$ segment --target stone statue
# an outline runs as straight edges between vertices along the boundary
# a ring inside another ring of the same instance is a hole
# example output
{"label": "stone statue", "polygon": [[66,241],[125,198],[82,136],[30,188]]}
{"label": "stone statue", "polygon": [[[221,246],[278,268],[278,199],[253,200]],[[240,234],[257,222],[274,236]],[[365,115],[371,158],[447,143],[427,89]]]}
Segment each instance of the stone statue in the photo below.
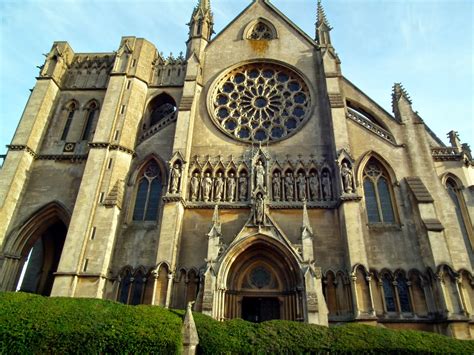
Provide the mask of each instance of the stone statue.
{"label": "stone statue", "polygon": [[310,197],[312,201],[319,199],[319,180],[317,176],[313,171],[309,179],[309,185]]}
{"label": "stone statue", "polygon": [[180,167],[178,164],[174,164],[174,165],[171,171],[171,183],[170,192],[174,194],[175,193],[179,192],[179,181],[181,176],[181,172]]}
{"label": "stone statue", "polygon": [[233,202],[235,198],[236,179],[235,178],[233,173],[232,172],[229,175],[228,179],[227,177],[227,192],[226,190],[227,197],[226,195],[228,203],[229,202]]}
{"label": "stone statue", "polygon": [[306,178],[301,171],[298,175],[296,182],[297,182],[298,188],[298,199],[301,201],[305,201],[307,196],[306,195]]}
{"label": "stone statue", "polygon": [[256,183],[255,188],[257,188],[259,186],[263,188],[265,187],[265,181],[264,183],[265,177],[265,169],[260,160],[256,163],[255,169]]}
{"label": "stone statue", "polygon": [[212,187],[212,178],[210,177],[210,173],[206,173],[204,179],[203,177],[202,186],[202,194],[204,202],[210,201],[209,200]]}
{"label": "stone statue", "polygon": [[255,204],[255,220],[256,224],[263,224],[264,220],[264,202],[261,193],[258,193]]}
{"label": "stone statue", "polygon": [[247,199],[247,195],[248,185],[247,177],[246,173],[242,173],[239,179],[239,199],[240,201],[244,201]]}
{"label": "stone statue", "polygon": [[331,200],[332,196],[331,189],[331,180],[328,172],[326,170],[324,173],[323,171],[322,179],[321,184],[322,182],[323,199],[326,200]]}
{"label": "stone statue", "polygon": [[224,189],[224,180],[220,171],[215,179],[214,186],[215,184],[215,192],[214,199],[216,202],[220,202],[222,200]]}
{"label": "stone statue", "polygon": [[273,186],[273,199],[276,201],[280,201],[281,197],[281,183],[280,174],[278,173],[274,173],[273,178],[272,184]]}
{"label": "stone statue", "polygon": [[198,198],[199,193],[200,181],[198,173],[194,173],[194,174],[191,179],[190,183],[191,191],[191,201],[196,201]]}
{"label": "stone statue", "polygon": [[291,172],[287,172],[286,175],[284,182],[285,187],[286,197],[287,201],[293,201],[294,197],[294,180],[293,176]]}
{"label": "stone statue", "polygon": [[342,165],[341,170],[341,174],[343,185],[344,192],[348,193],[352,193],[353,191],[353,175],[352,171],[348,166],[347,162],[343,162]]}

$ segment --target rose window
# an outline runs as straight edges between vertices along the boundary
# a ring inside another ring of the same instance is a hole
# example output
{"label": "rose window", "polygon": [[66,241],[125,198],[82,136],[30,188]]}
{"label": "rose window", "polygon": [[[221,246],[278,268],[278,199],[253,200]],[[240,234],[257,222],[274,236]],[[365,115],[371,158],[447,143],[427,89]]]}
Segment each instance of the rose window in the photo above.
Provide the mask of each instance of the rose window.
{"label": "rose window", "polygon": [[227,134],[238,140],[249,142],[271,142],[281,140],[296,132],[309,118],[311,105],[309,89],[305,82],[297,73],[283,66],[255,63],[236,68],[228,73],[216,83],[212,91],[210,106],[211,115],[219,128]]}

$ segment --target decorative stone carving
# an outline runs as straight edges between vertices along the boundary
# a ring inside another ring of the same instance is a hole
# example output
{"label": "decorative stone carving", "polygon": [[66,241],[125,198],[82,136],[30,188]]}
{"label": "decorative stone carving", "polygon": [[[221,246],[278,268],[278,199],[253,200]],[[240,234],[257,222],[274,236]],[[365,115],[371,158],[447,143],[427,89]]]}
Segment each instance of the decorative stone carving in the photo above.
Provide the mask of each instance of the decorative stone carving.
{"label": "decorative stone carving", "polygon": [[319,200],[320,196],[319,189],[320,185],[318,175],[317,177],[316,173],[312,172],[310,177],[309,178],[309,184],[310,198],[312,201]]}
{"label": "decorative stone carving", "polygon": [[190,186],[191,184],[191,201],[195,201],[198,200],[199,196],[200,181],[198,173],[194,173],[194,174],[191,179]]}
{"label": "decorative stone carving", "polygon": [[248,182],[247,175],[244,171],[239,178],[239,199],[240,201],[244,201],[247,199],[248,187]]}
{"label": "decorative stone carving", "polygon": [[174,164],[172,170],[171,168],[170,181],[170,193],[174,194],[179,192],[179,184],[181,176],[181,168],[179,164]]}
{"label": "decorative stone carving", "polygon": [[258,160],[255,167],[255,188],[261,187],[263,190],[265,187],[265,169],[260,160]]}
{"label": "decorative stone carving", "polygon": [[348,163],[344,161],[342,164],[341,171],[341,175],[343,186],[344,192],[348,193],[352,193],[354,191],[353,186],[353,174],[352,170],[348,165]]}
{"label": "decorative stone carving", "polygon": [[232,202],[235,200],[236,180],[234,176],[234,173],[231,172],[228,177],[226,183],[227,183],[227,187],[226,194],[227,194],[226,198],[228,202]]}
{"label": "decorative stone carving", "polygon": [[332,194],[331,179],[328,171],[323,171],[321,182],[322,186],[323,200],[327,201],[332,199]]}
{"label": "decorative stone carving", "polygon": [[216,202],[220,202],[223,198],[224,186],[224,180],[220,171],[214,181],[215,189],[214,199]]}
{"label": "decorative stone carving", "polygon": [[210,115],[218,128],[233,139],[246,142],[272,142],[284,139],[293,134],[309,120],[311,109],[311,96],[308,86],[300,75],[286,67],[276,64],[257,63],[243,65],[230,71],[216,81],[211,89],[208,107]]}
{"label": "decorative stone carving", "polygon": [[211,176],[210,178],[210,173],[207,172],[204,177],[202,183],[202,194],[203,200],[204,202],[208,202],[210,200],[210,196],[213,182]]}
{"label": "decorative stone carving", "polygon": [[297,182],[298,190],[298,199],[301,201],[305,201],[307,197],[306,194],[306,178],[301,171],[298,175],[296,182]]}
{"label": "decorative stone carving", "polygon": [[280,201],[281,197],[281,180],[280,175],[277,171],[273,176],[272,187],[273,185],[273,199],[276,201]]}
{"label": "decorative stone carving", "polygon": [[294,197],[294,178],[291,172],[287,172],[285,178],[284,183],[285,187],[286,199],[288,201],[293,201]]}
{"label": "decorative stone carving", "polygon": [[264,224],[264,201],[261,193],[258,193],[255,202],[255,207],[254,212],[255,210],[255,217],[254,215],[255,220],[255,224],[260,225]]}

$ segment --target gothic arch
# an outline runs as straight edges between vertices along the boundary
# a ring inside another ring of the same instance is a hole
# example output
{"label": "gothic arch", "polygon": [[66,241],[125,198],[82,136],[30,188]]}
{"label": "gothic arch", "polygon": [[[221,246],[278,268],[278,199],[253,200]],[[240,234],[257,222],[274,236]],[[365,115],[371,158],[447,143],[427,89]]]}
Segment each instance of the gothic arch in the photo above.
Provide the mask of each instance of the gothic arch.
{"label": "gothic arch", "polygon": [[362,179],[363,175],[363,171],[370,159],[374,159],[381,164],[388,174],[390,179],[391,183],[394,184],[399,181],[395,173],[387,159],[378,153],[372,150],[369,150],[360,156],[354,165],[355,165],[355,169],[357,177],[358,185],[360,185],[363,180]]}
{"label": "gothic arch", "polygon": [[[23,221],[20,226],[7,236],[3,250],[5,260],[0,275],[0,290],[15,290],[20,279],[23,283],[17,286],[26,291],[48,295],[51,291],[54,278],[53,274],[57,269],[70,220],[70,213],[59,201],[53,201],[40,208]],[[24,270],[22,279],[19,277]]]}
{"label": "gothic arch", "polygon": [[157,221],[161,205],[161,198],[164,194],[167,188],[167,170],[163,161],[153,154],[142,161],[141,164],[137,164],[130,177],[128,185],[133,187],[129,193],[130,199],[128,214],[128,220],[137,221]]}
{"label": "gothic arch", "polygon": [[363,198],[365,206],[365,213],[369,224],[397,224],[400,220],[400,216],[398,212],[398,208],[396,194],[393,187],[396,186],[396,177],[394,171],[384,159],[376,153],[371,151],[362,156],[359,161],[357,175],[359,183],[358,187]]}
{"label": "gothic arch", "polygon": [[162,176],[164,182],[167,183],[169,176],[169,170],[167,165],[163,158],[156,154],[153,153],[148,155],[136,162],[132,163],[133,164],[130,170],[131,172],[128,179],[128,186],[132,186],[135,185],[139,177],[139,175],[150,161],[155,161],[158,165],[160,169]]}
{"label": "gothic arch", "polygon": [[[303,275],[297,258],[290,249],[281,242],[272,237],[261,235],[251,235],[234,244],[223,258],[217,273],[217,287],[227,289],[224,298],[224,312],[225,318],[234,318],[239,317],[249,320],[259,321],[263,319],[274,319],[278,318],[292,320],[302,319],[300,294],[304,288]],[[256,302],[263,302],[260,308],[268,310],[268,314],[256,316],[250,314],[249,309],[256,306]],[[265,307],[264,302],[269,302]],[[248,318],[254,316],[258,318]]]}
{"label": "gothic arch", "polygon": [[[248,23],[245,27],[243,31],[243,35],[242,39],[247,40],[269,40],[278,39],[278,34],[276,29],[274,25],[268,20],[262,17],[260,17]],[[256,31],[259,24],[263,29],[258,28],[259,31]],[[261,34],[261,36],[257,35]]]}

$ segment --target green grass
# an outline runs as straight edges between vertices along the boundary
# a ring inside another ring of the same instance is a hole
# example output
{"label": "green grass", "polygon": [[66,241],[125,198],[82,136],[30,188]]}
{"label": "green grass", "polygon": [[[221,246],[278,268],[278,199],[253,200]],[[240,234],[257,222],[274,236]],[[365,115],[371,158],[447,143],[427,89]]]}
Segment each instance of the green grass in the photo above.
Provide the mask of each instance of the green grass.
{"label": "green grass", "polygon": [[[181,351],[181,327],[184,310],[171,310],[150,306],[127,306],[116,302],[92,299],[50,298],[21,293],[0,293],[0,354],[79,354],[132,353],[136,354],[155,353],[173,354]],[[199,354],[307,354],[311,353],[392,354],[422,353],[427,354],[474,354],[474,341],[462,341],[436,334],[408,330],[398,331],[357,324],[351,324],[329,328],[320,326],[288,321],[272,321],[256,324],[237,319],[220,323],[200,313],[193,313],[200,339],[198,350]]]}

